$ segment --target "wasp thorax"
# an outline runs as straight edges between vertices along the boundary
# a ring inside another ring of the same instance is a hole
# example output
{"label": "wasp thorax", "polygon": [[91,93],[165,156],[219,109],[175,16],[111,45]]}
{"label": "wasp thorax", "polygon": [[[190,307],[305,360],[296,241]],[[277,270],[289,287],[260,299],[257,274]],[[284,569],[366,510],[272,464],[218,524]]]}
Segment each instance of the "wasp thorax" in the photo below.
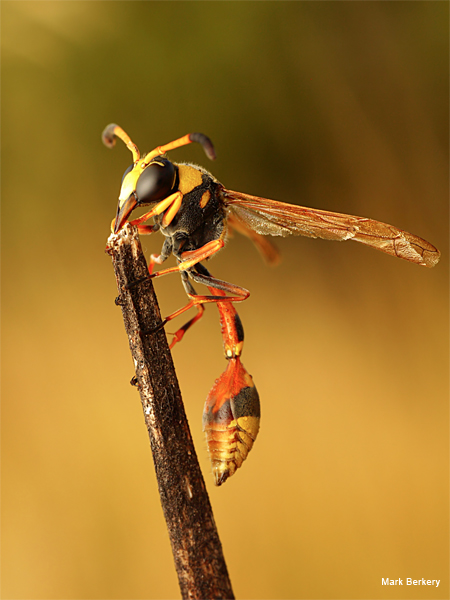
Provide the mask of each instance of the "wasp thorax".
{"label": "wasp thorax", "polygon": [[176,173],[174,165],[169,160],[158,158],[147,166],[139,177],[136,183],[136,194],[139,205],[149,204],[166,198],[174,188]]}

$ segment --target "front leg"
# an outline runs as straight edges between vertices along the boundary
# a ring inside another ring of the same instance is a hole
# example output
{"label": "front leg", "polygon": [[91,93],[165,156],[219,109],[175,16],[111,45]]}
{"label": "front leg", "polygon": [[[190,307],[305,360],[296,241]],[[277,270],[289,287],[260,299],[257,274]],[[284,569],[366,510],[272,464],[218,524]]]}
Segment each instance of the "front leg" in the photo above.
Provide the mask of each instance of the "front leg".
{"label": "front leg", "polygon": [[159,271],[150,275],[153,278],[172,273],[188,271],[201,261],[212,256],[221,249],[224,245],[223,239],[219,239],[217,240],[212,240],[200,248],[190,251],[183,252],[180,256],[181,260],[177,266]]}
{"label": "front leg", "polygon": [[133,225],[140,225],[148,220],[153,217],[160,214],[173,205],[177,207],[177,211],[181,204],[183,195],[179,190],[158,203],[149,211],[140,217],[137,218],[129,222]]}
{"label": "front leg", "polygon": [[161,265],[171,255],[173,247],[172,238],[167,237],[164,242],[160,255],[151,254],[148,267],[149,275],[151,276],[153,271],[154,265],[157,264]]}

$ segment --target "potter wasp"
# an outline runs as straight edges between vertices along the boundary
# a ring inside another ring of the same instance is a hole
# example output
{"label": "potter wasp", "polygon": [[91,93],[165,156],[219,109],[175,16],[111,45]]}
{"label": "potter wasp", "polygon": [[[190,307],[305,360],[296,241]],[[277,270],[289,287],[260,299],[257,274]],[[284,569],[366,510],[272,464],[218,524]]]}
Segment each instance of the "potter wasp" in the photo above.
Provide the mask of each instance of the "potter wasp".
{"label": "potter wasp", "polygon": [[[432,267],[439,261],[440,252],[427,241],[390,225],[367,218],[347,215],[288,204],[227,189],[202,167],[187,163],[174,163],[164,156],[167,152],[194,142],[201,144],[208,158],[215,159],[214,147],[209,138],[201,133],[192,133],[153,150],[142,157],[137,147],[119,125],[111,124],[103,131],[102,139],[108,147],[114,147],[116,136],[124,142],[133,155],[133,164],[124,172],[116,215],[112,228],[114,233],[119,232],[136,208],[149,205],[151,210],[131,221],[142,235],[160,231],[165,238],[160,255],[151,254],[148,277],[154,278],[171,273],[179,273],[190,302],[164,319],[163,325],[193,307],[198,312],[174,334],[170,348],[180,341],[188,329],[202,317],[205,303],[216,303],[219,311],[225,355],[229,365],[216,381],[207,398],[203,416],[203,427],[212,464],[216,485],[220,485],[240,467],[253,445],[259,429],[260,409],[258,392],[240,359],[244,337],[242,323],[232,303],[245,300],[250,294],[246,289],[213,277],[202,263],[223,248],[230,233],[234,230],[249,237],[269,263],[276,263],[278,252],[264,236],[286,236],[291,234],[337,241],[354,240],[416,264]],[[177,261],[177,266],[153,272],[155,264],[161,265],[172,253]],[[191,281],[206,285],[211,295],[198,295]]]}

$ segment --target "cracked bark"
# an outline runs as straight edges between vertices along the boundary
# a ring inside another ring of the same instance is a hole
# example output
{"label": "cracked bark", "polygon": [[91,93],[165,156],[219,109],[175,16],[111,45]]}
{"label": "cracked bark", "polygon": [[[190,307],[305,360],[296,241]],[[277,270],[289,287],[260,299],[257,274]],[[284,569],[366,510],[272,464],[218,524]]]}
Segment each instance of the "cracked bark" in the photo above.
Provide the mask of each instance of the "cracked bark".
{"label": "cracked bark", "polygon": [[149,275],[136,228],[127,224],[118,234],[112,234],[108,240],[107,251],[112,259],[120,296],[115,300],[121,305],[125,326],[136,371],[136,384],[139,391],[153,456],[160,497],[171,543],[175,566],[183,599],[233,599],[234,597],[210,503],[193,444],[171,355],[164,330],[154,331],[162,321],[151,279],[127,289],[128,285]]}

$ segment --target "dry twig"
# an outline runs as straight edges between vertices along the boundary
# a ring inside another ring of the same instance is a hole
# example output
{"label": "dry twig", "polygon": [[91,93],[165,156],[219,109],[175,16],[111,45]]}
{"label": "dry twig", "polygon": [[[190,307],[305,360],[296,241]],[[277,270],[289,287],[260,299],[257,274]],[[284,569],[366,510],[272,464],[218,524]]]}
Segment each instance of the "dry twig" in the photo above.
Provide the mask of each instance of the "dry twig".
{"label": "dry twig", "polygon": [[112,259],[120,295],[116,302],[121,305],[130,348],[136,368],[136,378],[150,440],[162,506],[168,529],[182,597],[186,599],[230,599],[234,598],[211,507],[189,429],[171,355],[163,329],[155,330],[161,323],[161,316],[151,279],[134,286],[126,287],[149,275],[136,228],[127,224],[118,234],[109,236],[107,250]]}

